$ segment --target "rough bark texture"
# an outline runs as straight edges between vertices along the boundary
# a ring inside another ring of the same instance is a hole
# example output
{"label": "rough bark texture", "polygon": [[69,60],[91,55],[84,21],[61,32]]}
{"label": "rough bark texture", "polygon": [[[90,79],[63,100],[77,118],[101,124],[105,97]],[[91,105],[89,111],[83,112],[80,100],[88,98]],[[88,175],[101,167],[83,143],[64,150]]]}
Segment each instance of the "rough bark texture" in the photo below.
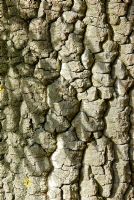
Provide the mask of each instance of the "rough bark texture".
{"label": "rough bark texture", "polygon": [[134,200],[134,157],[133,153],[134,143],[134,75],[134,32],[133,27],[134,23],[134,1],[124,0],[6,0],[0,0],[0,132],[0,200]]}

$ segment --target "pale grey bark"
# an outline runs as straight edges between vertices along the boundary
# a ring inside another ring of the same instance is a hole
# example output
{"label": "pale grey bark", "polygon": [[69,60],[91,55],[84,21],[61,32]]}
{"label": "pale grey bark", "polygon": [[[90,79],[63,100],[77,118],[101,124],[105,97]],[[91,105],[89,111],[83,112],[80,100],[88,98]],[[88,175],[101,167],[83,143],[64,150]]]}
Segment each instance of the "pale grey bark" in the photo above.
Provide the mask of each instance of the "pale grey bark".
{"label": "pale grey bark", "polygon": [[128,0],[8,0],[0,0],[0,132],[0,200],[134,200],[134,155],[133,151],[134,145],[134,53],[134,0]]}

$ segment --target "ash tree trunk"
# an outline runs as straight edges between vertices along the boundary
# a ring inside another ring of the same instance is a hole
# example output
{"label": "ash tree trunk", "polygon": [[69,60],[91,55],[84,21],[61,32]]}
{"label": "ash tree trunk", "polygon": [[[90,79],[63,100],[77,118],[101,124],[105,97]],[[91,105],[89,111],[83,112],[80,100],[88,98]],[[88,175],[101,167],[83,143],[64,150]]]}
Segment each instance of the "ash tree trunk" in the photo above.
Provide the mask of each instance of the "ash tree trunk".
{"label": "ash tree trunk", "polygon": [[0,0],[0,200],[134,200],[134,157],[133,153],[134,143],[134,49],[134,0]]}

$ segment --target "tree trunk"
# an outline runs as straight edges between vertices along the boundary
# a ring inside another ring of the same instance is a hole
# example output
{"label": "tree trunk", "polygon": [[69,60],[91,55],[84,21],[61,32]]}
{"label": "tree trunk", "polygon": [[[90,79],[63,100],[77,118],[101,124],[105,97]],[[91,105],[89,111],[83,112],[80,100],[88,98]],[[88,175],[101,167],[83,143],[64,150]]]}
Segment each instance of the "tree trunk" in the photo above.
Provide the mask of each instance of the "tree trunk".
{"label": "tree trunk", "polygon": [[134,55],[134,0],[34,0],[0,0],[0,132],[0,200],[134,200],[134,157],[133,153],[134,143]]}

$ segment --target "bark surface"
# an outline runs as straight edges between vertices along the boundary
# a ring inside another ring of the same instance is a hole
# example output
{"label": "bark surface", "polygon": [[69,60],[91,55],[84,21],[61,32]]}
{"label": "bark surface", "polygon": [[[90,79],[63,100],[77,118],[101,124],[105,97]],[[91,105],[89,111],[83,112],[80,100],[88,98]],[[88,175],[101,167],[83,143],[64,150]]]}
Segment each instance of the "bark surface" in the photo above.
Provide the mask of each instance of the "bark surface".
{"label": "bark surface", "polygon": [[134,83],[134,0],[0,0],[0,200],[134,200]]}

